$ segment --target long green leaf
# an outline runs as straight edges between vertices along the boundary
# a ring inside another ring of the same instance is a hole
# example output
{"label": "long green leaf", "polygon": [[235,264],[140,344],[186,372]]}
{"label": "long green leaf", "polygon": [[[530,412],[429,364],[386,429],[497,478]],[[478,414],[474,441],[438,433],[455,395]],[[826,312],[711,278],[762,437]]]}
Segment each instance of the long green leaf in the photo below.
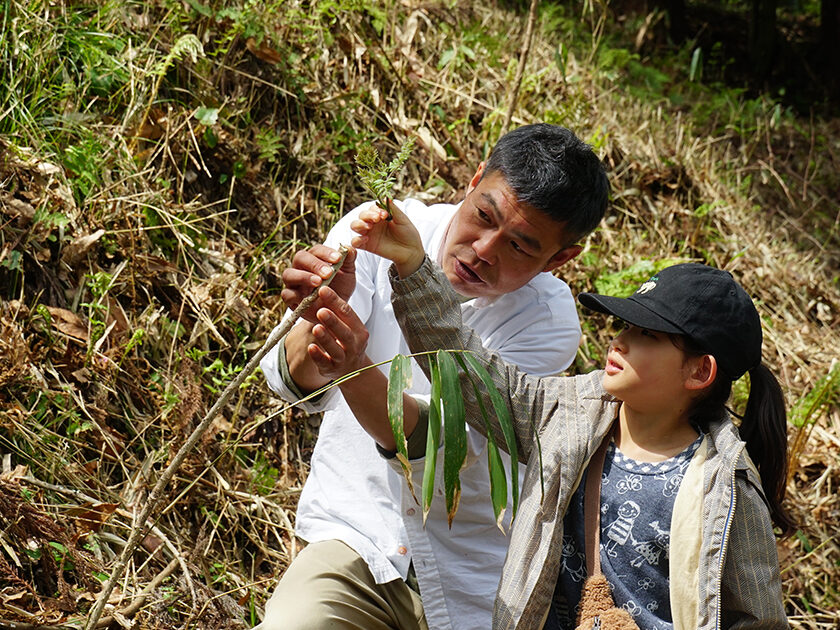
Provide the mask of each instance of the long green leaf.
{"label": "long green leaf", "polygon": [[507,477],[493,431],[491,422],[485,406],[477,383],[470,372],[461,354],[454,354],[454,357],[468,377],[472,385],[487,432],[487,446],[491,501],[494,510],[497,526],[504,532],[502,524],[507,506]]}
{"label": "long green leaf", "polygon": [[519,471],[518,460],[518,450],[515,433],[513,426],[513,421],[508,408],[493,381],[489,373],[479,361],[471,353],[465,353],[461,355],[484,384],[486,388],[507,444],[507,450],[511,458],[511,485],[513,518],[518,511],[519,497],[519,484],[518,475]]}
{"label": "long green leaf", "polygon": [[437,359],[441,374],[441,393],[444,422],[444,487],[449,527],[457,511],[460,498],[460,486],[459,473],[465,461],[467,451],[466,436],[465,413],[457,366],[451,356],[446,351],[437,351]]}
{"label": "long green leaf", "polygon": [[411,385],[412,373],[410,359],[399,353],[392,359],[391,364],[387,392],[387,401],[388,417],[395,439],[397,452],[396,456],[401,465],[408,484],[409,489],[416,502],[407,448],[407,444],[404,429],[403,392]]}
{"label": "long green leaf", "polygon": [[[507,478],[502,457],[494,438],[488,441],[488,468],[490,477],[491,489],[491,499],[494,509],[497,527],[504,532],[504,528],[502,524],[507,506]],[[515,461],[511,461],[511,469],[516,468],[519,464]]]}
{"label": "long green leaf", "polygon": [[422,493],[423,501],[423,518],[424,526],[428,515],[434,494],[437,460],[437,455],[440,444],[441,418],[441,375],[437,360],[434,356],[430,356],[431,395],[430,399],[427,440],[426,447]]}

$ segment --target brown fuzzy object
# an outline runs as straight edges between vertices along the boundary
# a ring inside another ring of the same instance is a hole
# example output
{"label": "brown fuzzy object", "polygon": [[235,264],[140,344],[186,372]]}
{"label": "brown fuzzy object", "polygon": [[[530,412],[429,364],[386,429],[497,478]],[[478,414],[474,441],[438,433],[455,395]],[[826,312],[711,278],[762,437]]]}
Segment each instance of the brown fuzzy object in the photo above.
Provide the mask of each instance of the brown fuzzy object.
{"label": "brown fuzzy object", "polygon": [[578,613],[576,630],[590,630],[595,627],[595,620],[600,619],[600,628],[604,630],[639,630],[632,616],[624,609],[616,608],[611,593],[611,587],[603,574],[598,573],[589,577],[585,582],[582,590]]}

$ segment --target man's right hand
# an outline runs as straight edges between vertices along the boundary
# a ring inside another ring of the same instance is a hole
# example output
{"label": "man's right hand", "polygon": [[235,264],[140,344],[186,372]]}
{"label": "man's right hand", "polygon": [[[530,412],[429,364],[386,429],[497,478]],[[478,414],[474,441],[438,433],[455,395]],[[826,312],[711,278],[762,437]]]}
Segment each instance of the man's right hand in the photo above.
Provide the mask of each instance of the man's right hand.
{"label": "man's right hand", "polygon": [[413,273],[421,266],[425,258],[425,253],[420,235],[411,221],[392,201],[388,199],[389,211],[374,205],[360,213],[357,219],[352,222],[350,228],[359,235],[354,237],[351,242],[355,246],[393,261],[399,275],[404,278]]}
{"label": "man's right hand", "polygon": [[[300,250],[294,255],[292,266],[283,271],[282,278],[284,286],[281,292],[281,298],[289,308],[294,309],[330,276],[333,264],[341,258],[337,251],[325,245],[316,245],[307,250]],[[329,286],[344,300],[348,300],[355,287],[355,261],[356,251],[350,248],[342,266]],[[311,323],[317,323],[316,312],[322,307],[321,300],[317,299],[301,316]]]}

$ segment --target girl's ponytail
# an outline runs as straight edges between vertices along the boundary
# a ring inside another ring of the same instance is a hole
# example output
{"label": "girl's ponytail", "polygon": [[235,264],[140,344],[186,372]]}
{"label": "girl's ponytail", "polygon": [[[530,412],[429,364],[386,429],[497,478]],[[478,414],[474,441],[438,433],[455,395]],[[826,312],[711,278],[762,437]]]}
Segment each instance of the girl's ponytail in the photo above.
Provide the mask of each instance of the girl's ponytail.
{"label": "girl's ponytail", "polygon": [[756,465],[761,478],[764,491],[770,506],[771,518],[774,524],[781,529],[783,535],[789,535],[795,528],[795,523],[783,505],[786,489],[788,464],[786,427],[787,423],[784,399],[780,385],[768,368],[761,364],[750,371],[750,392],[744,416],[740,426],[740,436],[746,443],[747,450],[752,460]]}

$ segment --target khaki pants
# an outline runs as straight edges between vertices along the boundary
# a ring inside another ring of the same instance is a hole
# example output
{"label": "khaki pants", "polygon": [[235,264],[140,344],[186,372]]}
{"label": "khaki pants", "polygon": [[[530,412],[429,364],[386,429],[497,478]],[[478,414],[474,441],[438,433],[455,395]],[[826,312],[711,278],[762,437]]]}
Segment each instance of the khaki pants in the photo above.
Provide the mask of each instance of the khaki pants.
{"label": "khaki pants", "polygon": [[264,621],[257,628],[265,630],[428,630],[420,596],[400,579],[384,584],[377,584],[363,559],[341,541],[331,540],[308,545],[295,559],[284,574],[266,605]]}

